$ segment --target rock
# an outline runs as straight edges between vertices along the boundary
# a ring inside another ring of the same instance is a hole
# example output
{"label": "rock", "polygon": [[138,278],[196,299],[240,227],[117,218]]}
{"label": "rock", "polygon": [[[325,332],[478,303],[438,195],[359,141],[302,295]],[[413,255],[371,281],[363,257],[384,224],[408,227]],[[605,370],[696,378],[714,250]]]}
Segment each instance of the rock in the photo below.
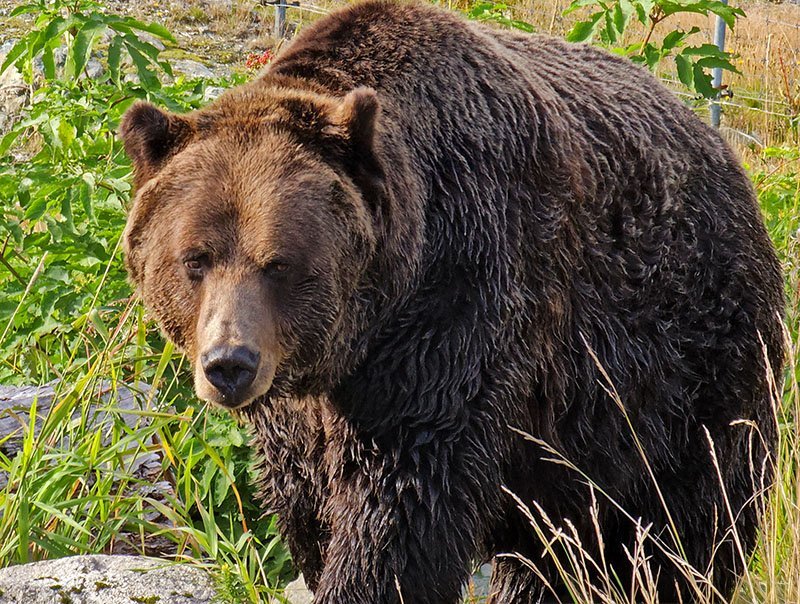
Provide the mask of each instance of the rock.
{"label": "rock", "polygon": [[211,604],[216,596],[212,580],[205,571],[187,564],[175,564],[159,559],[136,556],[87,555],[37,562],[0,569],[0,604],[132,604]]}
{"label": "rock", "polygon": [[86,75],[91,79],[97,79],[101,77],[104,73],[104,69],[102,65],[98,60],[94,59],[90,59],[87,63],[85,69]]}
{"label": "rock", "polygon": [[226,89],[219,87],[210,86],[205,89],[203,97],[204,102],[207,103],[217,98],[224,93]]}
{"label": "rock", "polygon": [[[138,384],[134,386],[116,385],[113,409],[107,407],[112,393],[112,383],[104,381],[83,396],[91,398],[86,409],[80,404],[76,404],[71,417],[73,421],[81,421],[81,415],[85,412],[89,426],[95,430],[100,430],[104,433],[103,444],[109,442],[111,430],[115,417],[119,417],[131,429],[148,424],[150,419],[139,412],[147,407],[151,387],[145,384]],[[40,386],[0,386],[0,450],[10,458],[19,451],[24,431],[30,424],[30,413],[33,402],[36,402],[36,420],[33,427],[36,433],[40,431],[43,420],[55,400],[58,383],[53,382]],[[152,467],[161,467],[157,454],[140,451],[135,459],[130,460],[131,471],[147,474]],[[0,489],[7,484],[7,474],[0,471]],[[69,445],[66,439],[58,445],[66,449]]]}
{"label": "rock", "polygon": [[165,50],[165,45],[161,39],[147,32],[137,32],[137,37],[144,42],[149,43],[160,51]]}
{"label": "rock", "polygon": [[[58,385],[57,381],[39,386],[0,386],[0,449],[7,455],[13,455],[19,448],[23,434],[23,429],[30,425],[30,410],[34,400],[36,404],[36,420],[34,429],[37,433],[42,424],[42,420],[53,403]],[[151,388],[146,383],[128,387],[121,384],[113,386],[109,381],[104,381],[83,396],[91,399],[86,410],[89,424],[94,429],[100,429],[111,423],[117,414],[131,429],[151,420],[138,412],[145,409]],[[72,414],[72,420],[79,420],[83,411],[81,404],[76,404]],[[113,391],[115,395],[113,409],[106,407]],[[103,442],[108,443],[107,436]],[[69,443],[61,443],[65,446]]]}
{"label": "rock", "polygon": [[301,574],[298,578],[287,585],[284,591],[284,597],[289,604],[313,604],[313,594],[309,591]]}
{"label": "rock", "polygon": [[214,73],[206,66],[196,61],[188,59],[178,59],[173,61],[172,62],[172,68],[174,72],[182,73],[191,78],[195,78],[212,79],[216,77]]}
{"label": "rock", "polygon": [[66,63],[67,56],[68,50],[66,45],[62,44],[54,49],[53,53],[54,61],[55,66],[59,68],[63,67]]}

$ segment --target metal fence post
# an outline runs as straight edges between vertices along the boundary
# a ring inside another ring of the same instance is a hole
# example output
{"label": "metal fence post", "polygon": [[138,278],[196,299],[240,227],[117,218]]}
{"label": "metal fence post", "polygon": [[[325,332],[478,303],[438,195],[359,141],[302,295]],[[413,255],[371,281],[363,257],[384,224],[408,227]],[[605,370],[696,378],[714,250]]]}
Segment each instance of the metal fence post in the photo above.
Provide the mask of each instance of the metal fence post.
{"label": "metal fence post", "polygon": [[274,34],[276,39],[280,40],[285,36],[286,24],[286,9],[287,5],[285,0],[277,0],[274,5],[275,7],[275,21]]}
{"label": "metal fence post", "polygon": [[[715,99],[712,102],[710,108],[710,117],[711,125],[715,128],[719,128],[721,119],[721,110],[720,101],[722,93],[722,69],[718,67],[712,68],[712,87],[717,91]],[[726,28],[726,23],[718,14],[716,18],[714,38],[714,43],[720,51],[724,51]],[[729,0],[721,0],[723,4],[727,5]]]}

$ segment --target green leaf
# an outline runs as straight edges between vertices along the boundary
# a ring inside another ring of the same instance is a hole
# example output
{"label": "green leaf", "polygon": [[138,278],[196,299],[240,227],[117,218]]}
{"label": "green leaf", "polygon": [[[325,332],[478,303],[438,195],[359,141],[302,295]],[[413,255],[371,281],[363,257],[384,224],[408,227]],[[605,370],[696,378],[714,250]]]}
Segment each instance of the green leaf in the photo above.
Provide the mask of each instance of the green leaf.
{"label": "green leaf", "polygon": [[660,50],[650,43],[647,43],[643,50],[643,55],[646,64],[648,68],[652,70],[658,63],[662,57]]}
{"label": "green leaf", "polygon": [[37,196],[27,208],[24,215],[24,220],[36,221],[43,215],[47,208],[47,198],[44,196]]}
{"label": "green leaf", "polygon": [[62,145],[66,149],[72,146],[76,135],[76,127],[67,120],[61,120],[58,126],[58,135]]}
{"label": "green leaf", "polygon": [[681,54],[675,56],[675,61],[679,80],[690,90],[694,90],[694,81],[691,62],[687,57]]}
{"label": "green leaf", "polygon": [[89,316],[90,320],[99,334],[102,336],[103,340],[107,342],[110,338],[110,334],[108,328],[103,321],[96,307],[89,312]]}
{"label": "green leaf", "polygon": [[54,50],[52,44],[45,45],[42,56],[44,78],[49,81],[54,80],[56,76],[56,69],[54,57]]}
{"label": "green leaf", "polygon": [[237,426],[232,426],[229,435],[229,439],[231,444],[235,447],[240,447],[244,446],[245,442],[242,432]]}
{"label": "green leaf", "polygon": [[582,42],[591,40],[594,36],[598,28],[599,24],[605,13],[604,11],[593,13],[588,20],[579,22],[574,25],[571,31],[567,34],[566,39],[571,42]]}
{"label": "green leaf", "polygon": [[723,57],[728,55],[714,44],[707,43],[699,46],[686,47],[681,53],[682,54],[688,56],[710,56]]}
{"label": "green leaf", "polygon": [[621,35],[625,30],[634,11],[634,7],[630,0],[619,0],[619,2],[615,5],[613,19],[617,33]]}
{"label": "green leaf", "polygon": [[29,43],[30,36],[26,36],[19,40],[11,49],[8,53],[0,69],[0,74],[6,71],[9,66],[13,64],[27,51]]}
{"label": "green leaf", "polygon": [[50,22],[44,31],[43,40],[45,44],[49,44],[55,42],[56,44],[60,43],[62,35],[70,28],[83,22],[74,15],[70,15],[67,17],[57,17]]}
{"label": "green leaf", "polygon": [[75,195],[74,188],[69,188],[63,198],[61,204],[61,214],[64,219],[64,223],[65,227],[69,233],[75,233],[72,205],[73,200]]}
{"label": "green leaf", "polygon": [[662,45],[662,51],[670,51],[679,46],[690,36],[696,34],[701,30],[697,27],[693,27],[687,32],[679,29],[671,32],[665,36]]}
{"label": "green leaf", "polygon": [[8,151],[16,140],[22,133],[22,130],[12,130],[3,137],[0,141],[0,157],[5,156]]}
{"label": "green leaf", "polygon": [[704,44],[700,46],[688,47],[682,50],[681,54],[689,57],[693,57],[693,63],[709,68],[718,67],[736,73],[741,73],[731,62],[732,55],[728,52],[722,51],[713,44]]}
{"label": "green leaf", "polygon": [[707,98],[716,98],[717,92],[712,85],[712,79],[710,75],[704,71],[702,66],[698,64],[694,64],[692,70],[693,71],[694,87],[697,92]]}
{"label": "green leaf", "polygon": [[120,62],[122,43],[122,39],[118,36],[114,36],[109,45],[107,57],[110,74],[112,80],[118,87],[120,84]]}
{"label": "green leaf", "polygon": [[140,79],[146,88],[152,90],[158,90],[161,86],[160,81],[154,72],[150,68],[150,63],[146,57],[133,45],[129,44],[127,39],[125,39],[125,46],[135,65]]}
{"label": "green leaf", "polygon": [[234,471],[234,467],[233,460],[227,460],[225,466],[227,470],[227,473],[221,472],[217,474],[214,486],[214,498],[216,502],[220,503],[224,501],[230,487],[230,478],[232,478]]}
{"label": "green leaf", "polygon": [[28,67],[32,67],[32,59],[37,56],[44,48],[49,41],[45,36],[46,31],[39,31],[31,34],[27,51],[29,60]]}
{"label": "green leaf", "polygon": [[125,34],[123,38],[127,46],[136,48],[141,54],[149,58],[149,59],[152,64],[161,66],[168,75],[172,76],[172,72],[171,67],[167,61],[160,61],[159,57],[160,53],[159,49],[150,43],[144,42],[132,34]]}
{"label": "green leaf", "polygon": [[165,26],[154,22],[147,24],[132,18],[123,18],[118,22],[131,29],[146,32],[175,44],[177,43],[175,38]]}
{"label": "green leaf", "polygon": [[84,182],[79,186],[78,193],[81,204],[87,217],[91,220],[95,219],[93,208],[91,201],[93,186],[91,186],[86,182]]}
{"label": "green leaf", "polygon": [[475,4],[467,14],[469,18],[474,19],[478,19],[484,15],[485,13],[489,12],[494,8],[494,4],[491,2],[480,2]]}
{"label": "green leaf", "polygon": [[725,22],[728,27],[732,30],[734,30],[737,17],[742,17],[746,16],[744,11],[737,7],[732,7],[721,2],[713,2],[709,9],[709,11],[721,17]]}
{"label": "green leaf", "polygon": [[744,12],[740,9],[723,4],[720,0],[659,0],[659,6],[666,17],[678,13],[687,12],[706,15],[710,12],[716,14],[722,18],[730,29],[734,29],[736,17],[740,16],[744,16]]}
{"label": "green leaf", "polygon": [[40,4],[32,3],[16,6],[9,14],[9,17],[14,17],[23,14],[35,13],[39,12],[42,8]]}
{"label": "green leaf", "polygon": [[42,134],[51,146],[58,150],[62,150],[63,148],[62,142],[60,138],[60,128],[61,120],[58,116],[49,118],[47,125],[47,129],[42,129]]}
{"label": "green leaf", "polygon": [[612,11],[608,11],[604,13],[605,26],[602,30],[601,35],[603,42],[610,45],[616,43],[619,31],[616,28]]}
{"label": "green leaf", "polygon": [[639,0],[633,4],[638,20],[644,25],[647,25],[649,20],[649,16],[652,12],[653,8],[655,5],[655,0]]}
{"label": "green leaf", "polygon": [[562,12],[562,16],[566,16],[575,11],[581,8],[588,6],[593,6],[597,4],[597,0],[574,0],[569,6],[569,7]]}
{"label": "green leaf", "polygon": [[511,27],[528,33],[532,33],[536,30],[533,25],[527,22],[519,20],[509,20],[508,25]]}
{"label": "green leaf", "polygon": [[727,59],[719,57],[702,57],[695,62],[696,65],[699,65],[704,68],[718,68],[737,73],[740,72]]}
{"label": "green leaf", "polygon": [[79,77],[87,63],[95,41],[107,27],[104,23],[95,21],[88,21],[78,32],[73,43],[71,56],[73,61],[68,62],[68,67],[65,71],[65,78]]}

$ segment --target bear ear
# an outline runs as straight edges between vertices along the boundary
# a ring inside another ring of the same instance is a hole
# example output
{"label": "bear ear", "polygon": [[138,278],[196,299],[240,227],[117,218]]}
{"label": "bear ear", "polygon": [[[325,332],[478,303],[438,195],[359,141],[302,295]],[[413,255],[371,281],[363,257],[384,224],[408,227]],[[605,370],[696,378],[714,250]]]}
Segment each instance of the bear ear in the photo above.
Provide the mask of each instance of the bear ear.
{"label": "bear ear", "polygon": [[331,117],[331,125],[326,128],[328,133],[335,133],[345,137],[352,145],[354,150],[367,151],[372,149],[375,136],[375,127],[379,111],[379,105],[376,90],[366,87],[359,87],[348,93],[334,111]]}
{"label": "bear ear", "polygon": [[345,165],[354,181],[362,190],[370,202],[375,202],[383,187],[384,172],[376,145],[376,127],[380,111],[380,106],[376,91],[367,87],[358,87],[347,94],[329,116],[329,125],[323,129],[323,134],[335,136],[343,140],[345,149]]}
{"label": "bear ear", "polygon": [[139,101],[130,107],[120,123],[119,132],[127,154],[133,163],[135,188],[140,188],[157,173],[168,159],[183,148],[193,136],[195,131],[193,124],[187,117],[165,112],[146,102]]}

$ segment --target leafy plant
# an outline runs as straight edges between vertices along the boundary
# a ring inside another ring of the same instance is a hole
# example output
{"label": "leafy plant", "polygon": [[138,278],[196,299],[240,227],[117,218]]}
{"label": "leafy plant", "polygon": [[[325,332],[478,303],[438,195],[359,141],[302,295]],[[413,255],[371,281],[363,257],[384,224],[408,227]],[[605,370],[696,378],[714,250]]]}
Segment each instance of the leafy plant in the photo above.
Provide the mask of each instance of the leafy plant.
{"label": "leafy plant", "polygon": [[[729,6],[718,0],[613,0],[609,2],[598,0],[574,0],[563,14],[569,14],[587,7],[599,8],[585,19],[578,21],[566,36],[569,41],[579,42],[597,39],[604,45],[652,70],[662,61],[669,57],[673,58],[679,79],[690,90],[704,97],[713,98],[720,92],[713,88],[709,68],[719,68],[738,73],[731,61],[732,54],[719,50],[714,44],[688,45],[690,39],[701,31],[696,26],[688,30],[676,29],[669,31],[658,44],[654,38],[655,30],[671,17],[682,13],[715,14],[722,18],[728,27],[733,29],[737,18],[745,15],[741,9]],[[638,21],[646,32],[641,40],[631,43],[625,43],[632,21]]]}
{"label": "leafy plant", "polygon": [[511,8],[508,4],[501,2],[489,1],[487,2],[478,2],[473,5],[467,13],[468,18],[479,21],[490,21],[511,28],[517,29],[528,32],[533,32],[534,28],[531,24],[524,21],[513,18],[513,12]]}
{"label": "leafy plant", "polygon": [[[800,192],[800,149],[792,147],[767,147],[762,153],[762,158],[776,165],[768,171],[760,170],[754,173],[752,177],[771,237],[782,258],[787,272],[796,274],[800,267]],[[797,295],[796,281],[790,292]]]}
{"label": "leafy plant", "polygon": [[[156,70],[168,75],[172,73],[168,63],[159,57],[159,48],[141,36],[157,36],[168,41],[175,40],[163,26],[105,13],[93,0],[42,0],[14,8],[14,14],[37,13],[32,29],[12,47],[2,67],[7,70],[12,64],[37,86],[26,115],[0,141],[0,265],[0,284],[6,294],[0,304],[0,379],[39,382],[59,375],[87,357],[87,338],[94,341],[108,332],[107,322],[131,294],[119,256],[119,237],[125,224],[125,205],[130,194],[129,165],[115,131],[122,113],[136,98],[148,98],[178,112],[197,107],[205,101],[208,82],[179,80],[163,85]],[[85,68],[92,53],[102,68],[100,76],[85,78]],[[61,68],[56,60],[57,48],[65,58]],[[120,59],[125,52],[130,59],[129,67]]]}
{"label": "leafy plant", "polygon": [[[119,86],[120,82],[122,53],[126,53],[135,66],[138,76],[150,90],[160,88],[160,82],[154,70],[160,69],[171,76],[172,72],[169,63],[159,58],[160,48],[140,36],[147,33],[169,42],[176,41],[165,27],[155,23],[147,24],[132,18],[101,12],[103,6],[91,0],[40,0],[36,2],[21,5],[13,9],[10,16],[29,14],[36,15],[34,23],[28,34],[22,37],[10,50],[0,70],[4,71],[12,64],[16,65],[30,84],[34,76],[35,59],[41,58],[42,72],[45,79],[51,81],[58,77],[62,82],[74,83],[82,75],[93,50],[100,41],[107,43],[108,70],[112,80]],[[56,52],[61,49],[65,58],[62,73],[58,74]]]}

